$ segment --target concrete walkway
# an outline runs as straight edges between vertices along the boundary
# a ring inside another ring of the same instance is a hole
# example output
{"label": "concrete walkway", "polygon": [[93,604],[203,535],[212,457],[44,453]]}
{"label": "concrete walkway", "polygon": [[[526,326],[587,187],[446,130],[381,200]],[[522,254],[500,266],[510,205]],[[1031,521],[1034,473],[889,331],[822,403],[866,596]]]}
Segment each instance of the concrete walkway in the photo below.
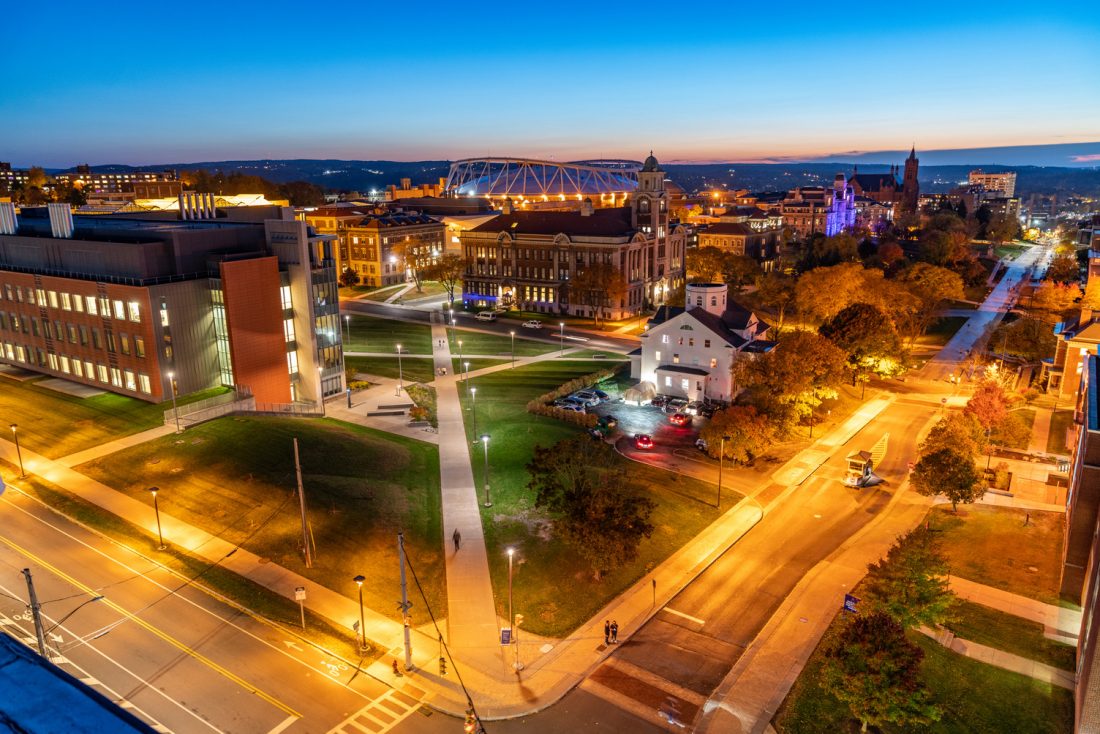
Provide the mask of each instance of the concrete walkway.
{"label": "concrete walkway", "polygon": [[935,630],[922,626],[919,631],[954,652],[992,666],[1018,673],[1035,679],[1073,691],[1076,681],[1073,673],[1011,653],[957,637],[945,630]]}
{"label": "concrete walkway", "polygon": [[952,577],[950,581],[952,590],[959,598],[986,606],[1006,613],[1044,625],[1051,637],[1072,638],[1075,642],[1081,628],[1082,614],[1079,609],[1071,609],[1045,603],[1006,591],[957,577]]}
{"label": "concrete walkway", "polygon": [[407,293],[415,287],[415,283],[406,283],[404,287],[396,290],[391,294],[387,296],[383,302],[388,304],[402,298]]}
{"label": "concrete walkway", "polygon": [[1028,452],[1033,453],[1046,454],[1053,412],[1050,408],[1034,405],[1035,415],[1031,437],[1028,447]]}

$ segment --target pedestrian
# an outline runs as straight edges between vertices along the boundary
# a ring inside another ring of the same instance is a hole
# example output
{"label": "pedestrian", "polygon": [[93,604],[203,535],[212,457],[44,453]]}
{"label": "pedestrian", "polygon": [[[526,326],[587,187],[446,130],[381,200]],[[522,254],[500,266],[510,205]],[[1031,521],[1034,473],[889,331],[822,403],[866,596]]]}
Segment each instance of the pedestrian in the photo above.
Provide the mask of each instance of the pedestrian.
{"label": "pedestrian", "polygon": [[618,641],[617,637],[618,633],[618,626],[617,621],[613,620],[610,627],[611,639],[611,643],[617,643]]}
{"label": "pedestrian", "polygon": [[605,620],[604,630],[605,644],[609,644],[610,642],[611,629],[609,620]]}
{"label": "pedestrian", "polygon": [[399,670],[398,664],[396,659],[392,659],[392,670],[395,676],[400,676],[401,674]]}
{"label": "pedestrian", "polygon": [[456,552],[458,551],[460,547],[461,535],[459,529],[456,527],[454,531],[453,536],[454,547]]}

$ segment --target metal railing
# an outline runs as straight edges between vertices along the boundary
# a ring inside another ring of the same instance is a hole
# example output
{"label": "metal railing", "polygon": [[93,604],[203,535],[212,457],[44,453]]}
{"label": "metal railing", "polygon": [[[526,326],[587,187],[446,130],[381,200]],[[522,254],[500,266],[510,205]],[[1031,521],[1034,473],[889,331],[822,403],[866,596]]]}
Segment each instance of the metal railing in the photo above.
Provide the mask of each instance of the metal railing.
{"label": "metal railing", "polygon": [[[253,398],[250,389],[241,387],[235,391],[178,406],[178,415],[180,424],[186,424],[191,425],[211,418],[204,418],[195,421],[195,416],[227,406],[231,408],[238,403],[245,402]],[[175,425],[177,414],[177,409],[169,409],[164,412],[164,425]]]}

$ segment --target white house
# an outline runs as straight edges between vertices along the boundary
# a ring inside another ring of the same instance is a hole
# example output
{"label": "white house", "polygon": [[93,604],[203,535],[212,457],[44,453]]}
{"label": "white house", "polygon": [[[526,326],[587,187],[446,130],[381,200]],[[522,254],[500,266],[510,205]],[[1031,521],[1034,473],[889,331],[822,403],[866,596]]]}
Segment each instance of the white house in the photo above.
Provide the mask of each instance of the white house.
{"label": "white house", "polygon": [[687,284],[686,289],[686,308],[663,306],[648,323],[647,330],[641,337],[641,347],[632,354],[632,377],[654,385],[657,393],[694,400],[729,401],[735,394],[731,371],[734,359],[741,352],[767,352],[776,345],[765,338],[770,327],[753,313],[732,302],[727,302],[727,286],[723,284]]}

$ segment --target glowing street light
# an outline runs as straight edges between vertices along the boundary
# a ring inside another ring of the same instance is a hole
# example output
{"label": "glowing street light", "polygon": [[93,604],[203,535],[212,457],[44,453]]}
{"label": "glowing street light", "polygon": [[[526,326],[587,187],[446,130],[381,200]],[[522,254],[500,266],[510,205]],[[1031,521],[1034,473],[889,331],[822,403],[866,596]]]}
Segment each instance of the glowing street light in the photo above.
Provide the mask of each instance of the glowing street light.
{"label": "glowing street light", "polygon": [[364,576],[360,574],[354,577],[354,581],[358,587],[358,595],[360,616],[359,629],[359,648],[361,654],[365,654],[368,650],[365,635],[365,618],[363,596],[363,592],[362,588],[365,580]]}
{"label": "glowing street light", "polygon": [[182,433],[178,411],[176,396],[177,392],[177,384],[175,379],[174,372],[170,371],[168,375],[170,382],[170,386],[172,398],[174,418],[176,425],[176,434]]}
{"label": "glowing street light", "polygon": [[21,451],[17,431],[17,424],[13,423],[10,427],[16,447],[21,479],[25,479],[26,476],[21,455]]}
{"label": "glowing street light", "polygon": [[403,388],[403,381],[402,354],[402,349],[401,344],[395,344],[398,357],[399,365],[399,381],[395,392],[395,396],[400,396]]}
{"label": "glowing street light", "polygon": [[474,436],[478,436],[476,422],[476,398],[477,388],[475,387],[470,388],[471,402],[472,432]]}
{"label": "glowing street light", "polygon": [[564,330],[565,322],[559,322],[560,330],[560,344],[561,356],[564,356]]}
{"label": "glowing street light", "polygon": [[157,498],[159,487],[153,486],[148,490],[152,495],[156,519],[158,538],[158,550],[166,550],[166,546],[163,539],[162,528],[159,513],[159,504]]}
{"label": "glowing street light", "polygon": [[350,344],[351,339],[350,326],[350,315],[345,315],[344,317],[347,333],[347,339]]}
{"label": "glowing street light", "polygon": [[519,657],[518,634],[518,622],[513,610],[512,578],[513,574],[513,564],[514,548],[507,548],[509,564],[509,589],[508,593],[509,619],[509,624],[511,628],[511,642],[514,646],[515,652],[515,659],[512,667],[518,672],[523,669],[523,665],[520,661]]}
{"label": "glowing street light", "polygon": [[484,488],[485,494],[484,507],[491,507],[489,475],[488,450],[490,436],[487,434],[482,434],[481,439],[484,450]]}
{"label": "glowing street light", "polygon": [[514,369],[515,365],[515,352],[514,354],[515,336],[516,332],[513,330],[510,331],[511,341],[511,368]]}

